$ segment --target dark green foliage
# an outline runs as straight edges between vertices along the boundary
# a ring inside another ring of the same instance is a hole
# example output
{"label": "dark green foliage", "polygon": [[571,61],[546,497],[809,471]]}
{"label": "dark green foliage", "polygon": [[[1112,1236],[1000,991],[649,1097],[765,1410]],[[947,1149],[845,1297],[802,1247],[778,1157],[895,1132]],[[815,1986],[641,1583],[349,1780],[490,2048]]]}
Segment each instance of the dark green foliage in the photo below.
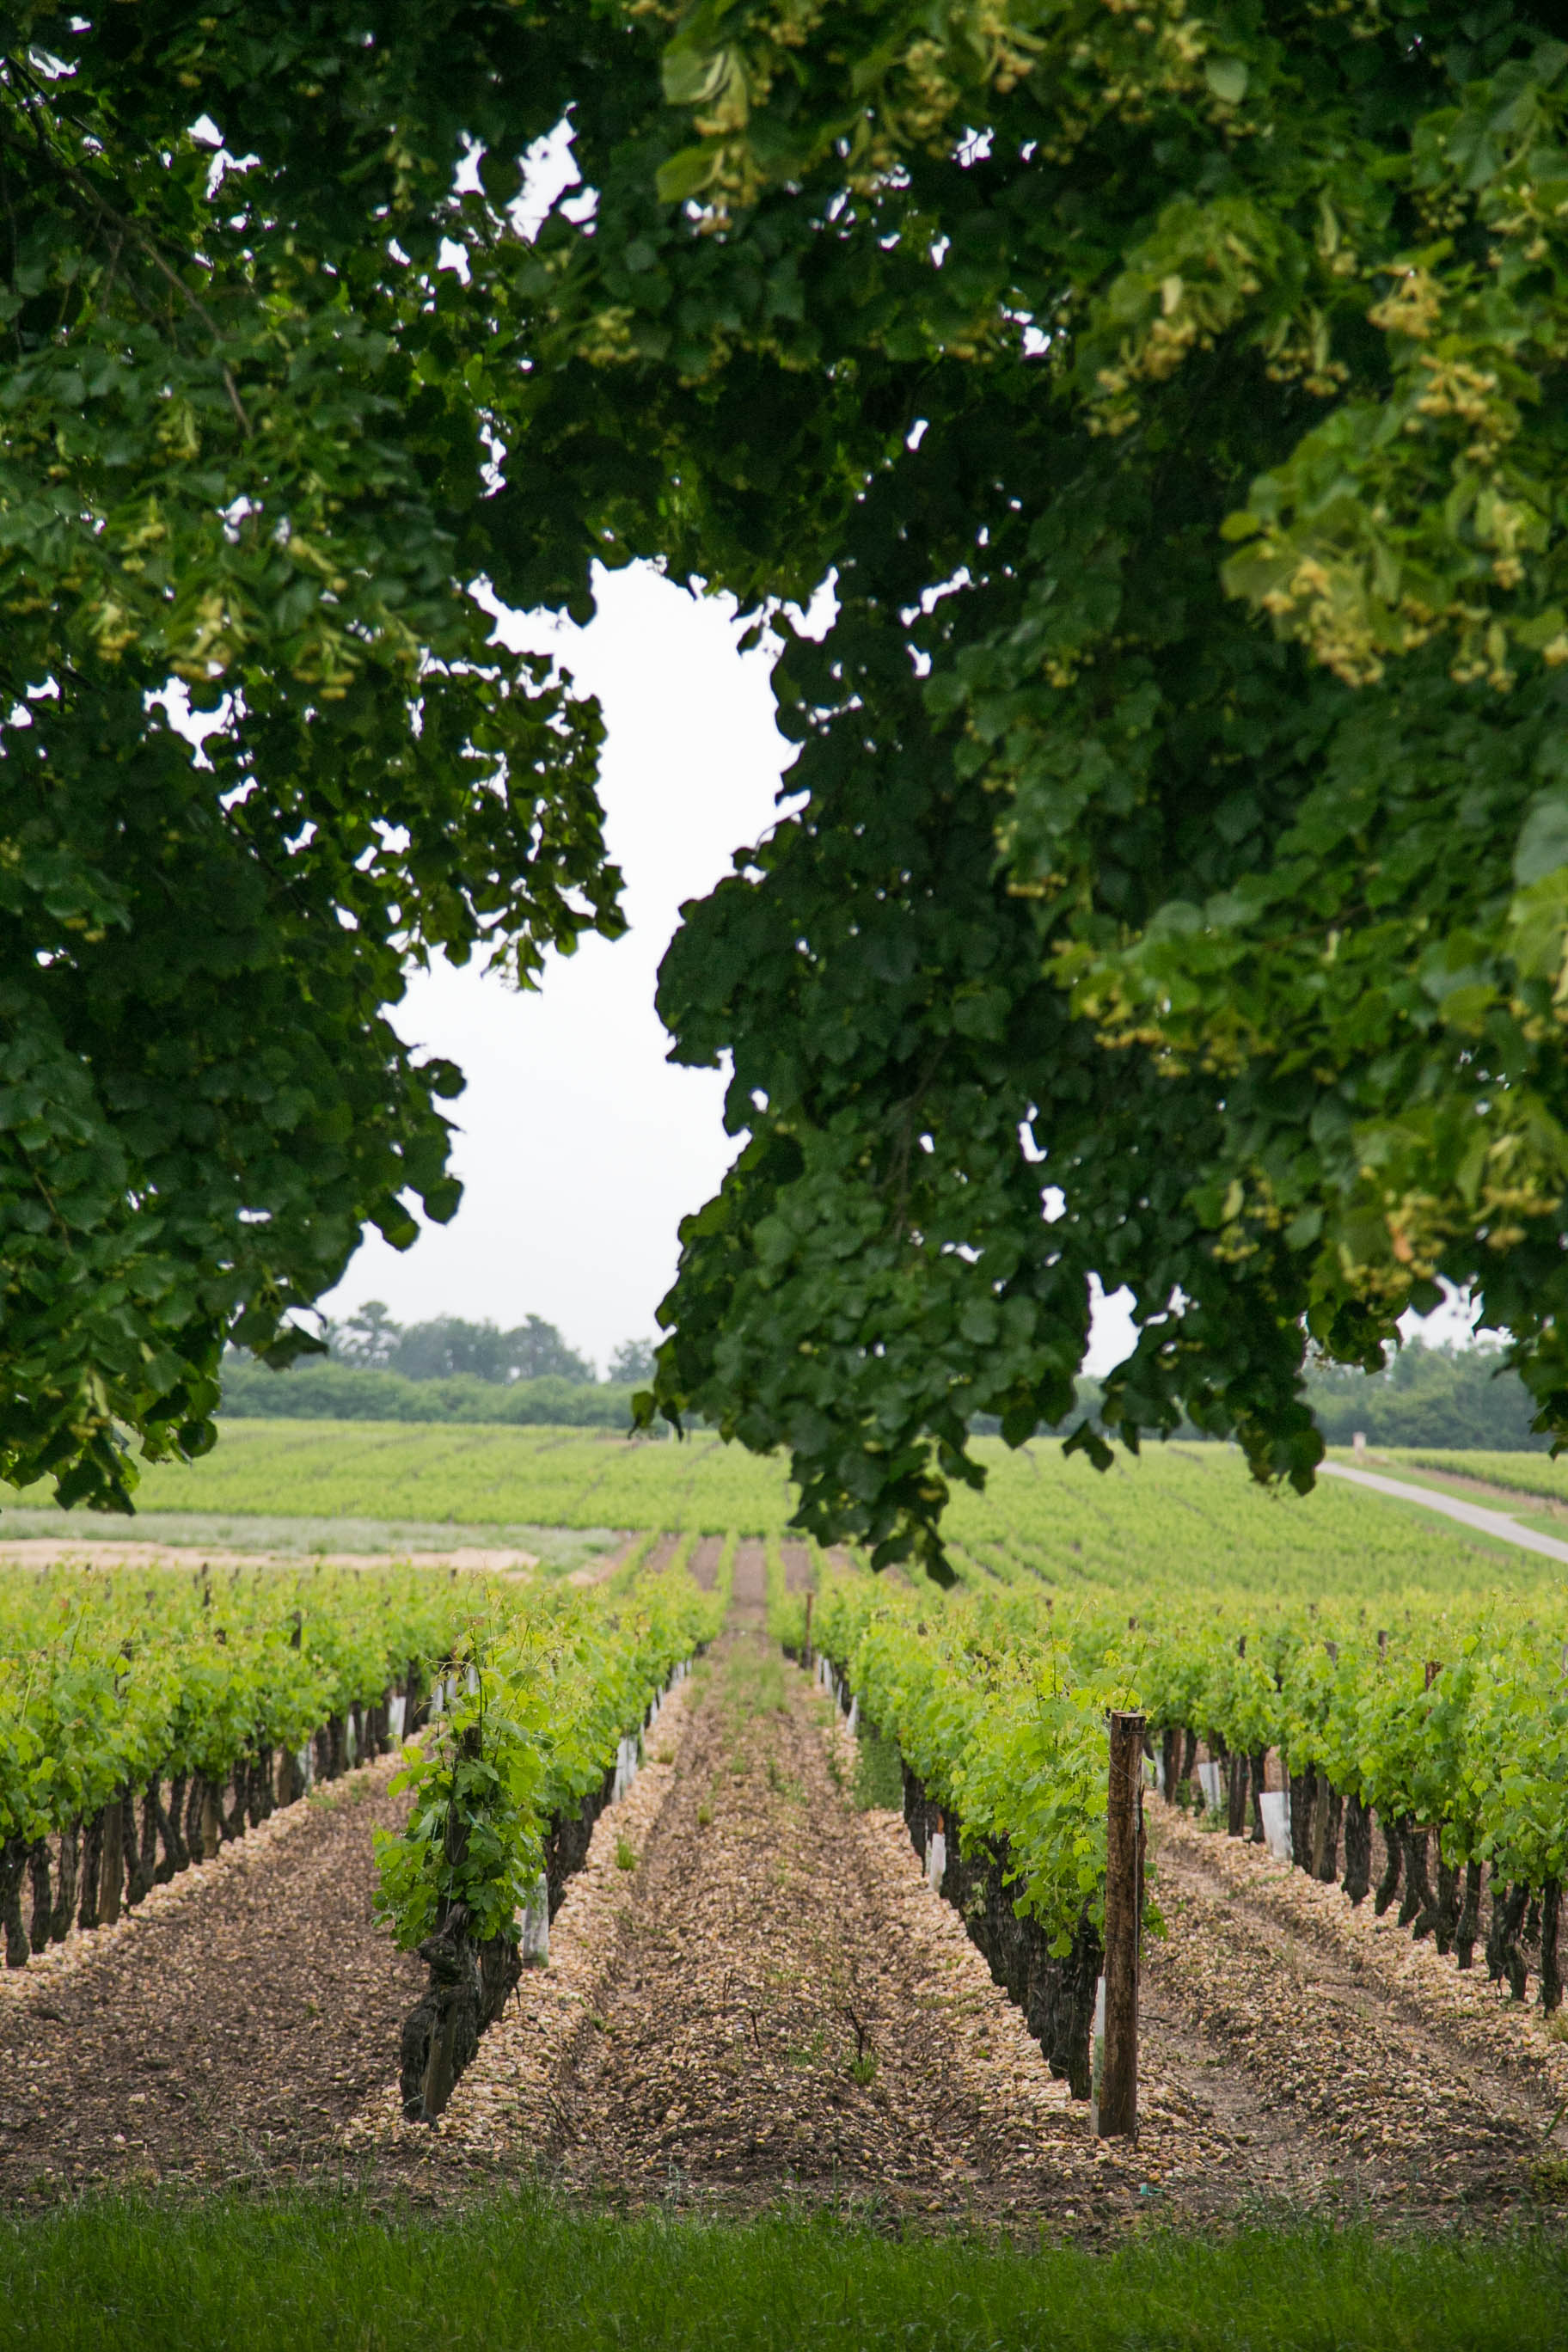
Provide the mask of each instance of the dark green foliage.
{"label": "dark green foliage", "polygon": [[[1565,1429],[1568,837],[1561,749],[1567,709],[1568,56],[1543,10],[1401,0],[1349,16],[1306,5],[1185,12],[1019,5],[989,17],[844,2],[800,41],[762,8],[693,8],[664,60],[691,142],[666,158],[658,186],[694,199],[695,247],[658,246],[682,370],[710,392],[724,436],[698,435],[687,511],[704,518],[704,575],[748,596],[832,562],[839,617],[821,645],[788,641],[776,682],[804,803],[688,920],[662,971],[660,1005],[684,1060],[734,1063],[730,1123],[750,1138],[719,1198],[689,1223],[654,1393],[670,1412],[694,1403],[747,1444],[793,1447],[807,1528],[942,1566],[937,1526],[975,1412],[1017,1437],[1071,1411],[1092,1272],[1132,1291],[1140,1345],[1104,1384],[1107,1430],[1235,1433],[1258,1475],[1309,1486],[1322,1445],[1301,1382],[1308,1335],[1337,1362],[1376,1366],[1401,1312],[1468,1283],[1515,1349],[1544,1426]],[[730,487],[769,480],[786,435],[752,390],[770,361],[819,388],[815,530],[784,496],[731,558],[721,537]],[[637,182],[579,144],[600,210],[565,273],[605,299]],[[662,385],[634,320],[621,376]],[[699,285],[720,324],[693,350]]]}
{"label": "dark green foliage", "polygon": [[1050,2345],[1055,2352],[1187,2352],[1243,2346],[1250,2352],[1535,2352],[1559,2339],[1568,2269],[1560,2237],[1378,2241],[1355,2230],[1154,2238],[1100,2254],[1067,2248],[1019,2252],[962,2235],[901,2239],[837,2223],[767,2219],[747,2225],[585,2213],[536,2199],[387,2215],[329,2194],[268,2203],[88,2204],[5,2224],[0,2244],[9,2345],[64,2352],[289,2352],[325,2336],[388,2352],[420,2352],[437,2310],[443,2344],[458,2352],[515,2343],[575,2352],[633,2342],[651,2352],[787,2352],[850,2343],[869,2352],[992,2352],[996,2345]]}
{"label": "dark green foliage", "polygon": [[576,1382],[557,1377],[522,1380],[504,1386],[469,1374],[413,1380],[401,1373],[307,1360],[280,1372],[232,1356],[223,1365],[221,1414],[230,1417],[565,1425],[629,1429],[633,1390],[625,1384]]}
{"label": "dark green foliage", "polygon": [[[466,584],[492,567],[481,373],[493,324],[435,264],[441,238],[482,247],[494,232],[486,201],[450,195],[466,134],[505,120],[517,148],[555,120],[554,100],[531,80],[525,28],[505,6],[352,9],[205,14],[158,0],[84,16],[41,5],[9,10],[0,74],[0,1474],[25,1483],[54,1472],[61,1499],[126,1508],[135,1475],[115,1433],[128,1427],[153,1456],[209,1446],[225,1337],[282,1361],[307,1342],[288,1318],[337,1281],[367,1219],[398,1246],[457,1207],[445,1110],[461,1074],[409,1048],[388,1021],[409,962],[483,952],[526,980],[585,927],[619,928],[593,783],[599,722],[542,661],[501,649]],[[154,700],[173,682],[213,729],[199,760]],[[205,114],[248,163],[219,168],[195,123]],[[510,66],[513,98],[497,106],[494,68]]]}
{"label": "dark green foliage", "polygon": [[[745,1144],[718,1198],[689,1222],[647,1412],[699,1412],[751,1446],[793,1448],[805,1527],[943,1569],[939,1522],[977,1413],[1014,1438],[1074,1415],[1092,1273],[1131,1290],[1140,1345],[1104,1385],[1105,1430],[1234,1433],[1258,1476],[1310,1486],[1322,1444],[1302,1386],[1308,1335],[1339,1364],[1375,1365],[1401,1312],[1471,1284],[1552,1430],[1568,1430],[1568,58],[1552,10],[1456,0],[1244,0],[1210,17],[1172,1],[1015,0],[985,12],[920,0],[698,0],[675,21],[636,0],[473,0],[214,16],[157,0],[93,19],[24,11],[0,91],[11,238],[1,579],[11,661],[0,896],[10,892],[0,1193],[7,1266],[0,1469],[122,1502],[114,1418],[156,1449],[205,1444],[220,1342],[289,1348],[279,1319],[334,1280],[365,1216],[407,1240],[410,1192],[447,1214],[445,1068],[417,1068],[385,1021],[405,957],[495,948],[523,970],[614,911],[591,788],[596,721],[542,667],[495,648],[466,583],[586,617],[594,564],[649,555],[764,614],[835,574],[838,619],[820,645],[789,630],[775,680],[799,805],[687,921],[660,981],[679,1059],[734,1066],[728,1118]],[[528,144],[567,117],[590,202],[520,237],[507,218]],[[233,722],[200,769],[144,701],[171,674]],[[209,193],[203,113],[258,163]],[[468,142],[483,148],[477,191],[450,193]]]}
{"label": "dark green foliage", "polygon": [[1535,1405],[1517,1374],[1505,1368],[1500,1349],[1425,1347],[1417,1340],[1394,1355],[1386,1371],[1372,1373],[1316,1363],[1309,1367],[1307,1395],[1326,1443],[1343,1446],[1359,1429],[1373,1446],[1544,1451],[1549,1441],[1531,1430]]}
{"label": "dark green foliage", "polygon": [[475,1323],[449,1316],[405,1328],[392,1321],[381,1301],[372,1301],[342,1326],[329,1326],[326,1335],[331,1357],[348,1364],[388,1370],[419,1381],[467,1376],[494,1383],[549,1378],[586,1385],[595,1380],[594,1366],[568,1346],[556,1328],[534,1314],[514,1329],[503,1330],[491,1320]]}

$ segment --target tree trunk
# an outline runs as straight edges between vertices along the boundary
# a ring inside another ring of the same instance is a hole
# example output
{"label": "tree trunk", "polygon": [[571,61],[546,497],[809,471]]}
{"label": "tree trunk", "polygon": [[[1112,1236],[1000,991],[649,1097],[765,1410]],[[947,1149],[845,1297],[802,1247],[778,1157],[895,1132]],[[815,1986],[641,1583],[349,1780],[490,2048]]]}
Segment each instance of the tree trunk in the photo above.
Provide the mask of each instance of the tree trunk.
{"label": "tree trunk", "polygon": [[216,1792],[220,1817],[219,1832],[222,1842],[234,1842],[243,1837],[247,1828],[247,1801],[250,1765],[249,1758],[242,1757],[234,1763],[232,1782],[233,1801],[226,1810],[223,1809],[221,1790]]}
{"label": "tree trunk", "polygon": [[1404,1852],[1402,1832],[1403,1823],[1399,1818],[1384,1815],[1380,1818],[1385,1840],[1386,1858],[1384,1870],[1374,1896],[1374,1911],[1377,1916],[1383,1916],[1390,1906],[1398,1889],[1403,1870]]}
{"label": "tree trunk", "polygon": [[1179,1727],[1168,1726],[1163,1729],[1161,1758],[1162,1763],[1163,1792],[1167,1801],[1174,1802],[1180,1758],[1181,1733]]}
{"label": "tree trunk", "polygon": [[331,1761],[332,1745],[330,1724],[319,1728],[314,1735],[314,1758],[316,1780],[324,1784],[333,1777]]}
{"label": "tree trunk", "polygon": [[1248,1771],[1247,1760],[1244,1754],[1238,1752],[1231,1755],[1228,1760],[1227,1811],[1226,1833],[1232,1837],[1240,1837],[1246,1834],[1246,1809]]}
{"label": "tree trunk", "polygon": [[289,1807],[305,1794],[305,1782],[295,1751],[285,1747],[280,1752],[278,1772],[277,1804],[280,1807]]}
{"label": "tree trunk", "polygon": [[47,1838],[34,1842],[28,1855],[31,1907],[28,1933],[32,1952],[43,1953],[49,1940],[53,1911],[50,1879],[50,1859]]}
{"label": "tree trunk", "polygon": [[1178,1777],[1179,1784],[1190,1789],[1196,1763],[1197,1736],[1191,1728],[1184,1730],[1184,1738],[1183,1759]]}
{"label": "tree trunk", "polygon": [[55,1901],[50,1925],[50,1941],[63,1943],[69,1934],[77,1895],[81,1828],[79,1817],[73,1817],[60,1833]]}
{"label": "tree trunk", "polygon": [[1344,1865],[1343,1890],[1354,1906],[1366,1898],[1370,1885],[1372,1852],[1372,1813],[1359,1795],[1353,1792],[1346,1798],[1344,1818]]}
{"label": "tree trunk", "polygon": [[1331,1786],[1327,1775],[1321,1770],[1316,1773],[1316,1794],[1312,1820],[1311,1873],[1314,1878],[1324,1884],[1332,1884],[1339,1876],[1338,1856],[1340,1824],[1343,1799]]}
{"label": "tree trunk", "polygon": [[0,1925],[4,1928],[5,1966],[12,1969],[25,1967],[31,1955],[31,1947],[22,1916],[21,1888],[29,1856],[29,1843],[19,1836],[12,1836],[0,1843]]}
{"label": "tree trunk", "polygon": [[1474,1948],[1479,1931],[1480,1901],[1482,1887],[1482,1864],[1476,1860],[1466,1864],[1464,1899],[1455,1930],[1454,1948],[1458,1967],[1466,1971],[1473,1965]]}
{"label": "tree trunk", "polygon": [[1260,1845],[1266,1843],[1262,1801],[1267,1783],[1267,1750],[1254,1751],[1249,1760],[1253,1818],[1250,1843]]}
{"label": "tree trunk", "polygon": [[1560,1880],[1549,1879],[1543,1887],[1541,1908],[1540,1976],[1539,2000],[1542,2011],[1548,2014],[1554,2012],[1562,2003],[1563,1988],[1559,1958],[1559,1941],[1562,1888]]}
{"label": "tree trunk", "polygon": [[79,1903],[77,1923],[83,1931],[89,1929],[97,1925],[102,1845],[107,1808],[102,1808],[88,1818],[83,1834]]}

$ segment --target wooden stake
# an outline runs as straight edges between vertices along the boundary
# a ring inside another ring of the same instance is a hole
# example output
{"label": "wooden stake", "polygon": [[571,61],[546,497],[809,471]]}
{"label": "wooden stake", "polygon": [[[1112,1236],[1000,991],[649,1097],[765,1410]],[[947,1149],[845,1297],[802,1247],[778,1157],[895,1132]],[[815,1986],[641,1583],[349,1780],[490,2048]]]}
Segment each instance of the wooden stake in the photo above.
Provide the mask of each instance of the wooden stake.
{"label": "wooden stake", "polygon": [[1110,1717],[1107,1869],[1105,1907],[1105,2061],[1096,2122],[1100,2137],[1134,2135],[1137,2126],[1138,2004],[1143,1831],[1142,1811],[1142,1755],[1145,1718],[1142,1713],[1112,1712]]}
{"label": "wooden stake", "polygon": [[100,1925],[113,1924],[120,1918],[125,1874],[125,1864],[122,1835],[122,1798],[118,1792],[104,1810],[97,1919]]}

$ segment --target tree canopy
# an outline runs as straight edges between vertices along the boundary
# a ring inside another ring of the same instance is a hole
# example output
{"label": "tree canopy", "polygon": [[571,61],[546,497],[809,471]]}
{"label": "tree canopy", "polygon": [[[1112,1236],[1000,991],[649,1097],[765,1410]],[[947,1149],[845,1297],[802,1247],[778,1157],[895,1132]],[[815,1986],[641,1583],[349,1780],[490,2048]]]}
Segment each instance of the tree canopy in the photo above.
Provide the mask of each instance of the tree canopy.
{"label": "tree canopy", "polygon": [[[503,1329],[489,1319],[476,1323],[447,1315],[405,1328],[392,1319],[384,1302],[371,1300],[340,1324],[328,1324],[325,1333],[330,1356],[340,1363],[360,1369],[385,1370],[416,1381],[468,1377],[493,1385],[550,1378],[578,1384],[592,1383],[596,1377],[594,1365],[570,1347],[555,1326],[534,1314],[512,1329]],[[612,1376],[626,1381],[625,1371]]]}
{"label": "tree canopy", "polygon": [[[1235,1431],[1258,1475],[1310,1483],[1320,1444],[1301,1389],[1307,1336],[1337,1362],[1375,1364],[1401,1311],[1469,1283],[1552,1427],[1568,1429],[1564,1234],[1568,621],[1563,538],[1568,60],[1544,11],[1444,0],[528,0],[195,12],[165,3],[85,16],[16,11],[4,118],[15,338],[3,497],[15,680],[4,796],[21,804],[5,1201],[10,1457],[107,1485],[110,1411],[159,1444],[199,1444],[221,1330],[266,1345],[288,1306],[327,1286],[365,1213],[404,1234],[406,1188],[448,1208],[437,1088],[384,1022],[406,955],[492,944],[522,965],[614,909],[592,798],[593,713],[489,639],[475,579],[511,604],[589,611],[593,564],[647,556],[739,602],[786,641],[774,677],[802,803],[685,921],[659,999],[682,1059],[734,1063],[728,1118],[745,1146],[718,1197],[688,1221],[650,1402],[794,1453],[807,1526],[942,1568],[940,1511],[978,1412],[1016,1437],[1072,1410],[1094,1273],[1133,1292],[1141,1342],[1106,1390],[1111,1429]],[[583,187],[531,237],[514,216],[529,144],[566,120]],[[146,700],[172,673],[227,719],[201,769]],[[837,617],[816,643],[777,611],[833,575]],[[214,185],[202,121],[240,158]]]}
{"label": "tree canopy", "polygon": [[[133,1475],[117,1423],[153,1454],[209,1445],[225,1337],[281,1360],[309,1342],[289,1318],[336,1281],[369,1219],[397,1246],[415,1237],[411,1199],[444,1220],[459,1197],[446,1164],[456,1068],[412,1050],[388,1021],[410,962],[482,952],[523,980],[588,925],[619,928],[594,786],[598,717],[540,661],[506,652],[468,584],[489,571],[493,457],[482,394],[491,321],[435,263],[470,215],[452,187],[465,132],[482,133],[509,11],[447,52],[441,11],[370,11],[343,7],[197,10],[159,0],[144,7],[7,9],[0,78],[0,305],[7,350],[0,398],[0,902],[6,917],[0,955],[0,1473],[22,1483],[53,1470],[61,1498],[125,1506]],[[171,722],[170,689],[210,725],[201,757]],[[524,101],[505,119],[531,135]]]}

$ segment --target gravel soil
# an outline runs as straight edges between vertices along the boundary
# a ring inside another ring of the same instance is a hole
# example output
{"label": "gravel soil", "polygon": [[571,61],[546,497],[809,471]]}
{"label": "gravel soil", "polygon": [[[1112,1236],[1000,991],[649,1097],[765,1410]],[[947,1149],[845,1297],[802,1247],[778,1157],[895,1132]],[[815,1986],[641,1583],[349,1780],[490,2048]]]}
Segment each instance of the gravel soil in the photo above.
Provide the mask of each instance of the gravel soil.
{"label": "gravel soil", "polygon": [[1246,1842],[1199,1828],[1173,1808],[1150,1801],[1157,1895],[1170,1932],[1146,1948],[1143,2027],[1152,2051],[1185,2058],[1190,2075],[1209,2074],[1216,2113],[1231,2106],[1248,2165],[1281,2163],[1295,2175],[1293,2193],[1315,2201],[1471,2219],[1552,2205],[1568,2185],[1552,2126],[1568,2102],[1568,2046],[1536,2010],[1511,2002],[1479,1965],[1467,1973],[1363,1903],[1353,1907],[1338,1886],[1319,1885]]}
{"label": "gravel soil", "polygon": [[235,2182],[300,2173],[329,2158],[340,2127],[386,2073],[403,2016],[416,1998],[424,1971],[371,1922],[372,1828],[395,1825],[406,1801],[387,1795],[393,1763],[384,1758],[278,1813],[205,1866],[183,1873],[114,1926],[80,1937],[0,1981],[0,2200],[12,2204],[97,2183]]}

